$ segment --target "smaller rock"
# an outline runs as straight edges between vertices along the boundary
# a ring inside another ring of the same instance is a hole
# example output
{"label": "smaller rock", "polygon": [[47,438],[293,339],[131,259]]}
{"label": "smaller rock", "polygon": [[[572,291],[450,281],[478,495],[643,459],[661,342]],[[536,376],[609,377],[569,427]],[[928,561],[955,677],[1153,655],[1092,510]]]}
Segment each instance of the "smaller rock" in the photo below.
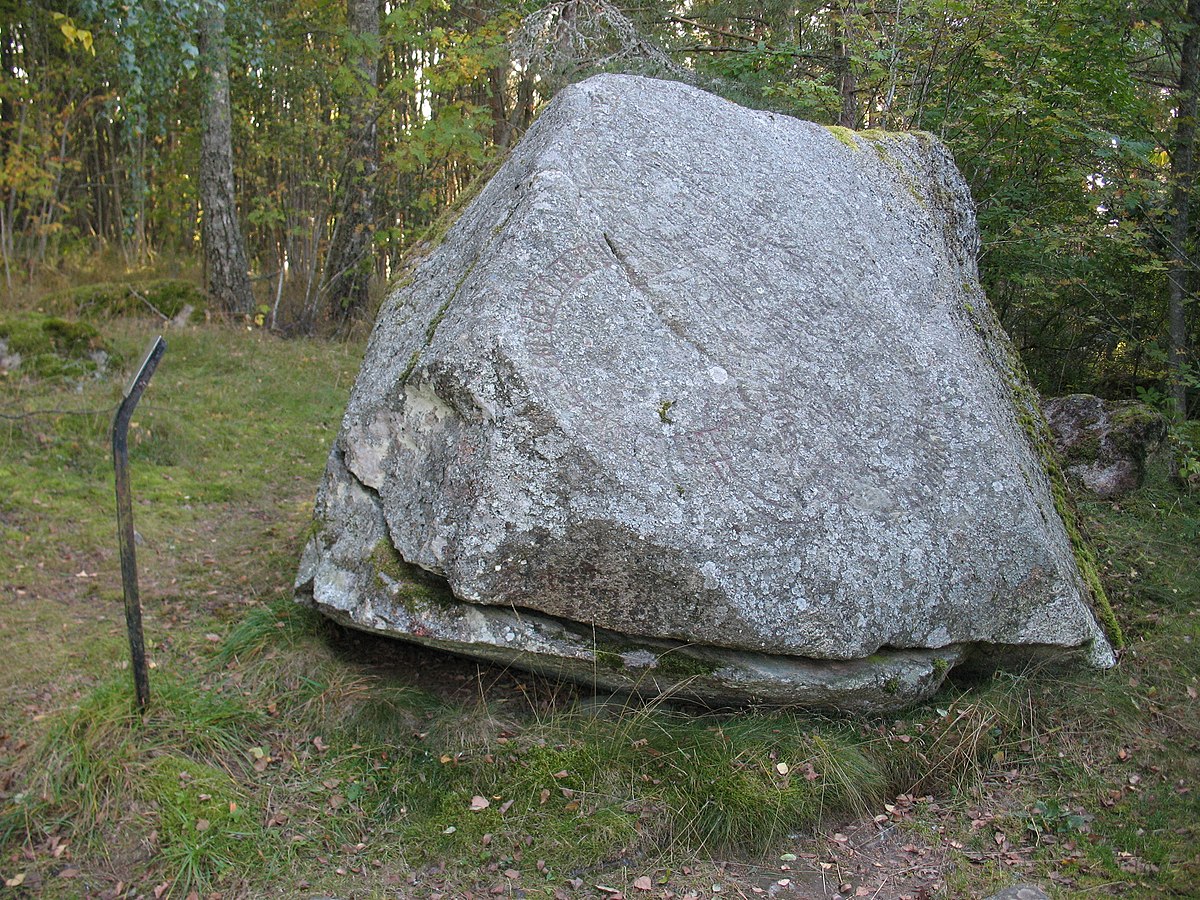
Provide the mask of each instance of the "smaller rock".
{"label": "smaller rock", "polygon": [[176,316],[169,319],[169,323],[172,328],[186,328],[192,319],[195,312],[195,307],[191,304],[185,304]]}
{"label": "smaller rock", "polygon": [[16,352],[10,353],[7,340],[0,337],[0,371],[6,372],[15,370],[20,367],[22,360],[21,354]]}
{"label": "smaller rock", "polygon": [[987,900],[1049,900],[1048,895],[1036,886],[1027,884],[1007,887],[985,899]]}
{"label": "smaller rock", "polygon": [[1162,415],[1148,405],[1135,401],[1110,401],[1090,394],[1074,394],[1045,400],[1043,407],[1068,477],[1077,487],[1100,499],[1115,499],[1125,496],[1140,486],[1144,477],[1146,457],[1161,445],[1167,433],[1167,424]]}

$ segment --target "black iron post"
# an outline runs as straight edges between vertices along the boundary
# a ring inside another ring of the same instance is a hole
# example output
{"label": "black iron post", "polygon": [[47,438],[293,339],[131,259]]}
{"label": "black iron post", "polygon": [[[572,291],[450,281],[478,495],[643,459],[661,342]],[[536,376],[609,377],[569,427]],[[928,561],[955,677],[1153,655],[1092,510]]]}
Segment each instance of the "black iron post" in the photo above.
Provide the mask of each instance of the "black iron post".
{"label": "black iron post", "polygon": [[114,417],[112,428],[112,441],[116,490],[118,531],[127,628],[129,636],[135,690],[139,707],[145,708],[149,701],[149,689],[138,587],[132,502],[128,470],[127,432],[134,410],[166,349],[166,344],[161,335],[153,341],[137,371],[125,389],[123,399]]}

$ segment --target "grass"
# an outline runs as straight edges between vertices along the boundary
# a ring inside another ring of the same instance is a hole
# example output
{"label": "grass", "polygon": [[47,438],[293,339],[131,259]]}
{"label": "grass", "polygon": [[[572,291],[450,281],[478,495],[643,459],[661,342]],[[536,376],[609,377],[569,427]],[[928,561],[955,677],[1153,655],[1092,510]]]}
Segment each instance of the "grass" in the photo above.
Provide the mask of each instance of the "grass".
{"label": "grass", "polygon": [[[821,832],[858,822],[941,845],[947,896],[973,896],[1023,877],[1068,896],[1185,896],[1200,879],[1198,838],[1200,575],[1194,562],[1200,505],[1156,471],[1146,488],[1119,504],[1081,504],[1129,647],[1112,674],[1031,672],[948,686],[931,704],[888,719],[834,720],[783,712],[708,712],[670,704],[617,699],[342,629],[290,601],[290,588],[315,489],[353,377],[361,344],[278,340],[253,329],[201,325],[167,333],[168,352],[136,415],[130,447],[153,700],[144,716],[133,707],[116,558],[107,428],[125,373],[80,379],[8,376],[0,414],[0,569],[9,603],[0,631],[0,876],[39,896],[113,895],[342,896],[597,896],[597,883],[630,891],[637,876],[654,874],[653,896],[711,891],[714,882],[744,894],[779,877],[779,854],[824,853]],[[156,326],[151,320],[99,320],[99,338],[131,366]]]}

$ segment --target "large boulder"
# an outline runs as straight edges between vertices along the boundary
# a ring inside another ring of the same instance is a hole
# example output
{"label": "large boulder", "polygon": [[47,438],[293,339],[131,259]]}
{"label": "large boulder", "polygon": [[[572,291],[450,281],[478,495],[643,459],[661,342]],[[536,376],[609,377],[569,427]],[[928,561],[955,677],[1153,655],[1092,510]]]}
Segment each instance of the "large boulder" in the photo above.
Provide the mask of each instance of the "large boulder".
{"label": "large boulder", "polygon": [[1087,495],[1102,499],[1119,499],[1141,486],[1145,474],[1147,456],[1162,445],[1168,431],[1167,421],[1152,407],[1137,401],[1110,401],[1090,394],[1072,394],[1045,400],[1043,407],[1067,476],[1075,487]]}
{"label": "large boulder", "polygon": [[602,75],[562,91],[410,281],[384,303],[327,468],[297,582],[298,596],[348,624],[476,656],[613,687],[707,699],[877,710],[910,702],[934,691],[950,668],[981,651],[990,660],[1072,655],[1108,666],[1113,655],[1091,612],[1092,590],[1056,506],[1037,444],[1046,439],[1035,399],[978,286],[975,265],[978,238],[969,193],[944,146],[927,136],[857,134],[742,108],[684,84]]}

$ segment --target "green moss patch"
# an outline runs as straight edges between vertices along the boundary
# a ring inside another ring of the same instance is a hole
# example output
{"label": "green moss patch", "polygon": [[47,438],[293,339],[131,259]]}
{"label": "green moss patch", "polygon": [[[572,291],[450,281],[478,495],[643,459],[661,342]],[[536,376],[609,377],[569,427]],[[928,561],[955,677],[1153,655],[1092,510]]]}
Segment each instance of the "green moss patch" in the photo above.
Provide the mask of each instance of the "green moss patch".
{"label": "green moss patch", "polygon": [[374,567],[377,581],[412,614],[434,606],[447,607],[456,601],[445,580],[405,561],[386,538],[377,544],[369,560]]}
{"label": "green moss patch", "polygon": [[101,283],[81,286],[45,297],[42,305],[47,311],[89,319],[146,316],[175,318],[188,306],[192,306],[191,321],[202,321],[208,298],[198,285],[183,279],[162,278],[142,281]]}
{"label": "green moss patch", "polygon": [[79,377],[102,371],[115,361],[113,351],[94,326],[86,323],[35,313],[19,313],[14,315],[0,317],[0,341],[4,342],[11,371],[39,378]]}
{"label": "green moss patch", "polygon": [[855,139],[855,132],[851,129],[842,126],[826,125],[825,129],[839,141],[850,149],[856,151],[860,149]]}

